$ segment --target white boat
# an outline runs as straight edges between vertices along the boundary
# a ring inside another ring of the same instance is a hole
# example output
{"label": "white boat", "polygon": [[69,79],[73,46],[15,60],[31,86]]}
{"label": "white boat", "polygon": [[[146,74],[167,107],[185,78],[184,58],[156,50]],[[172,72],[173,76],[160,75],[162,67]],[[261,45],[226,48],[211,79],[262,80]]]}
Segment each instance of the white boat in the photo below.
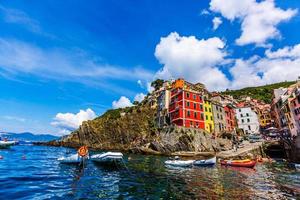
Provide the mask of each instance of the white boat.
{"label": "white boat", "polygon": [[296,171],[300,172],[300,164],[295,164],[297,163],[294,164]]}
{"label": "white boat", "polygon": [[165,160],[165,165],[169,166],[178,167],[189,167],[193,166],[193,164],[195,160],[167,160],[166,162]]}
{"label": "white boat", "polygon": [[212,157],[214,158],[203,160],[195,160],[193,164],[197,166],[212,166],[216,164],[216,157]]}
{"label": "white boat", "polygon": [[80,157],[77,153],[70,156],[66,157],[63,156],[57,159],[61,164],[78,164],[82,161],[82,157]]}
{"label": "white boat", "polygon": [[0,141],[0,148],[8,148],[13,145],[15,145],[15,141]]}
{"label": "white boat", "polygon": [[105,153],[92,155],[91,158],[91,160],[97,163],[104,164],[117,164],[122,162],[123,160],[123,154],[119,152],[107,152]]}

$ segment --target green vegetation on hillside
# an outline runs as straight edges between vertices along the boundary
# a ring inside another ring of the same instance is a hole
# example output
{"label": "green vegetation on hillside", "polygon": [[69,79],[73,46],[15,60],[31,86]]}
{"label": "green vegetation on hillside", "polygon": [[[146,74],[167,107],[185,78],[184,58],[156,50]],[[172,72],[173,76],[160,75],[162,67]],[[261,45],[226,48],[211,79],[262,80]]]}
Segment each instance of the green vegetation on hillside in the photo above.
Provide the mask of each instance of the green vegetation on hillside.
{"label": "green vegetation on hillside", "polygon": [[281,82],[268,85],[261,86],[255,87],[249,87],[237,90],[227,90],[223,92],[222,93],[222,94],[231,95],[236,99],[239,99],[244,96],[249,96],[252,98],[264,101],[266,103],[271,103],[272,100],[273,90],[282,87],[287,87],[295,83],[295,81],[284,81],[286,82]]}

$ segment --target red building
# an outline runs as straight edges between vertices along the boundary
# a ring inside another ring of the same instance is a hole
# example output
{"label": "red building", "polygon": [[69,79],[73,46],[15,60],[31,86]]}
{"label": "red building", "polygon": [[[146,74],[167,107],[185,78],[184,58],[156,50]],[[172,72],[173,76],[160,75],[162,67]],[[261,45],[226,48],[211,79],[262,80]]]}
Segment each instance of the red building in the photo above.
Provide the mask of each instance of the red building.
{"label": "red building", "polygon": [[234,107],[230,104],[229,104],[224,107],[225,114],[226,126],[226,131],[231,132],[229,131],[233,131],[236,125],[235,120],[235,111]]}
{"label": "red building", "polygon": [[171,99],[169,107],[169,111],[171,122],[179,126],[190,127],[196,128],[205,129],[205,127],[203,105],[202,92],[192,89],[193,85],[187,82],[182,79],[177,79],[172,87],[171,94]]}

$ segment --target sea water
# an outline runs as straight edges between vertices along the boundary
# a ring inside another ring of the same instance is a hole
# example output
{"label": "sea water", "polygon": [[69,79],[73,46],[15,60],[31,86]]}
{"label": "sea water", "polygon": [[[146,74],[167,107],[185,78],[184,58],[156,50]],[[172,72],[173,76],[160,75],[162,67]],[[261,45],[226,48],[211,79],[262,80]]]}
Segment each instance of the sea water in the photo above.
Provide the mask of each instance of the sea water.
{"label": "sea water", "polygon": [[[0,149],[0,155],[4,157],[0,162],[0,199],[109,199],[295,199],[300,198],[300,173],[288,167],[286,163],[279,162],[264,164],[258,164],[255,169],[224,167],[218,165],[214,167],[170,168],[165,167],[164,162],[167,158],[159,156],[153,156],[126,154],[124,160],[124,166],[119,166],[115,167],[98,165],[90,161],[86,162],[84,167],[77,165],[68,165],[60,164],[57,160],[58,157],[65,156],[69,153],[70,149],[59,147],[33,146],[14,146],[7,150]],[[71,150],[74,154],[76,150]]]}

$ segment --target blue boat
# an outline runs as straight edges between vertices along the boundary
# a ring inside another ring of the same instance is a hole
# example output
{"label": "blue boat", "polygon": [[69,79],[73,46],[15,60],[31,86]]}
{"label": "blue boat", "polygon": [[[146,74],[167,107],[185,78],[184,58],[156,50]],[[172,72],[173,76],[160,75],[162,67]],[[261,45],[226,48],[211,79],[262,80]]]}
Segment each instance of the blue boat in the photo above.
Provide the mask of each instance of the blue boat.
{"label": "blue boat", "polygon": [[216,164],[216,157],[212,157],[214,158],[203,160],[195,160],[193,164],[193,165],[198,166],[212,166]]}

